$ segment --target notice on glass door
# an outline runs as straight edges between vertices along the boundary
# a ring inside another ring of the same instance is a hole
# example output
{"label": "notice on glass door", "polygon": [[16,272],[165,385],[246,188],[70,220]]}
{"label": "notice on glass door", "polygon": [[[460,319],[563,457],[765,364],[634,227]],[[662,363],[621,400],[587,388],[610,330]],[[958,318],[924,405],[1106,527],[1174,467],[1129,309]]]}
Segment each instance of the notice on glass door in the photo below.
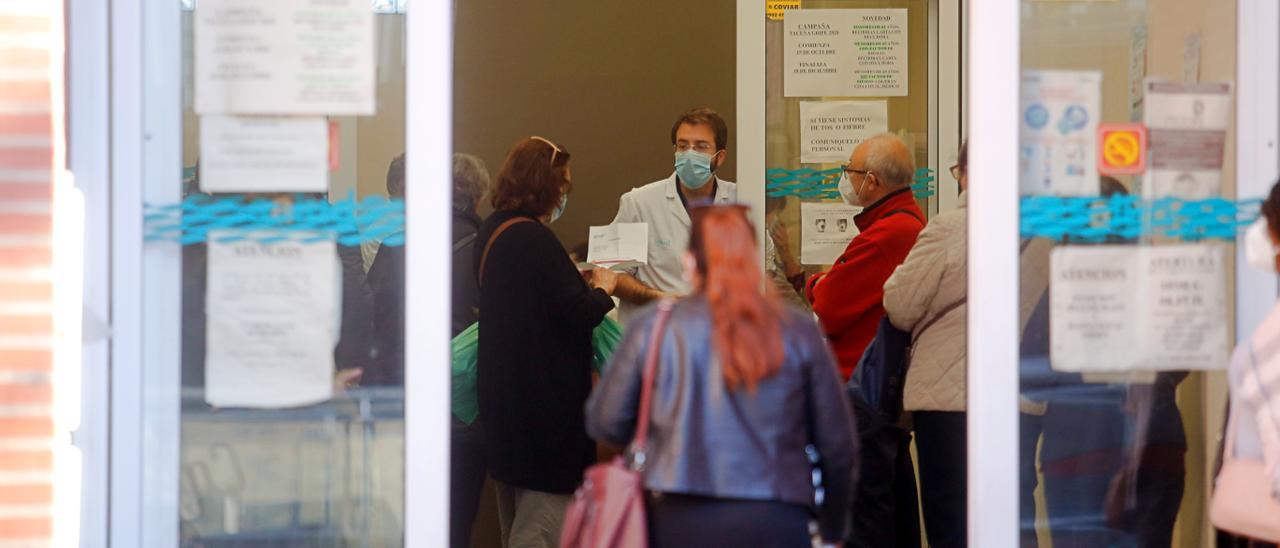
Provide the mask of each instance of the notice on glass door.
{"label": "notice on glass door", "polygon": [[1151,199],[1174,198],[1197,200],[1220,196],[1222,191],[1222,174],[1227,133],[1231,117],[1232,97],[1231,85],[1227,83],[1173,83],[1148,80],[1145,85],[1145,122],[1148,127],[1150,167],[1142,188],[1144,197]]}
{"label": "notice on glass door", "polygon": [[1229,349],[1226,315],[1227,290],[1224,247],[1218,244],[1182,244],[1163,246],[1104,245],[1056,247],[1051,254],[1050,319],[1051,360],[1054,370],[1069,372],[1099,372],[1209,370],[1224,367]]}
{"label": "notice on glass door", "polygon": [[323,192],[328,190],[329,146],[329,126],[324,117],[265,117],[203,116],[200,120],[200,146],[199,183],[203,192]]}
{"label": "notice on glass door", "polygon": [[811,9],[807,10],[789,10],[785,13],[784,64],[784,92],[787,97],[877,97],[906,96],[908,92],[908,9]]}
{"label": "notice on glass door", "polygon": [[215,407],[281,408],[314,404],[332,398],[334,367],[333,353],[340,328],[341,275],[334,242],[305,243],[298,241],[284,241],[268,244],[247,240],[225,241],[231,234],[225,231],[210,231],[208,243],[206,361],[206,401]]}
{"label": "notice on glass door", "polygon": [[258,114],[369,115],[375,112],[375,82],[374,15],[367,0],[201,0],[195,11],[195,109],[198,114]]}
{"label": "notice on glass door", "polygon": [[1100,193],[1100,181],[1096,170],[1097,128],[1101,113],[1101,91],[1102,73],[1095,71],[1030,70],[1022,72],[1020,92],[1020,190],[1023,195],[1095,196]]}
{"label": "notice on glass door", "polygon": [[804,202],[801,206],[801,262],[806,265],[830,265],[835,263],[848,246],[850,241],[860,232],[853,218],[861,212],[861,208],[842,203]]}
{"label": "notice on glass door", "polygon": [[868,138],[888,131],[887,102],[882,101],[804,101],[800,103],[801,163],[847,163],[854,148]]}
{"label": "notice on glass door", "polygon": [[1136,368],[1146,370],[1198,370],[1221,369],[1227,364],[1230,348],[1227,311],[1226,253],[1223,244],[1182,244],[1144,248],[1146,252],[1140,258],[1147,277],[1145,291],[1146,300],[1142,323],[1146,329],[1148,350]]}

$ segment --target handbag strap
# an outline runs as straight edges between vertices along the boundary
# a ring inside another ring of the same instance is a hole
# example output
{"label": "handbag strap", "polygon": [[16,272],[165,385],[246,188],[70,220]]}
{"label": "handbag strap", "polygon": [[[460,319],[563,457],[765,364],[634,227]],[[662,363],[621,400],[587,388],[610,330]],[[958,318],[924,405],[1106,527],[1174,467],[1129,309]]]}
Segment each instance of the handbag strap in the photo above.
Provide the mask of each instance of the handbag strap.
{"label": "handbag strap", "polygon": [[912,341],[913,345],[927,329],[935,324],[951,312],[963,305],[967,302],[967,296],[959,299],[955,302],[949,305],[935,315],[918,330],[913,335]]}
{"label": "handbag strap", "polygon": [[632,462],[633,469],[642,469],[645,464],[646,456],[646,447],[650,421],[650,409],[658,362],[661,355],[661,344],[665,329],[673,309],[674,303],[669,299],[663,299],[658,304],[658,310],[650,336],[648,350],[644,366],[636,430],[631,444]]}
{"label": "handbag strap", "polygon": [[923,225],[926,224],[925,220],[920,217],[916,212],[909,209],[904,208],[900,208],[888,212],[882,219],[898,214],[906,214],[914,218]]}
{"label": "handbag strap", "polygon": [[477,273],[477,285],[482,285],[484,270],[488,254],[499,236],[513,225],[524,222],[533,222],[532,219],[525,217],[513,217],[500,225],[490,237],[484,249],[479,265],[479,269]]}
{"label": "handbag strap", "polygon": [[453,244],[453,253],[455,254],[470,245],[477,237],[477,233],[473,232],[464,236]]}
{"label": "handbag strap", "polygon": [[[912,342],[914,343],[926,330],[957,308],[963,305],[967,302],[967,295],[946,307],[928,321],[918,330],[913,335]],[[1020,242],[1020,247],[1019,254],[1025,253],[1031,243],[1031,239],[1027,239]]]}

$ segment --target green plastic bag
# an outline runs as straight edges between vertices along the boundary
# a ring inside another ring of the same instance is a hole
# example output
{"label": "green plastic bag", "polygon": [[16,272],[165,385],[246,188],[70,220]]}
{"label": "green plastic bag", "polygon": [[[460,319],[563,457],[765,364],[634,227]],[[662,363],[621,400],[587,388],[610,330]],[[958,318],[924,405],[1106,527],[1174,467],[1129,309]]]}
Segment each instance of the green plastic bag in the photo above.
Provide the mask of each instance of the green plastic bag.
{"label": "green plastic bag", "polygon": [[467,424],[472,423],[478,415],[478,400],[476,388],[476,366],[477,362],[479,322],[473,324],[453,338],[451,343],[452,363],[452,412],[455,417]]}
{"label": "green plastic bag", "polygon": [[593,368],[598,374],[603,375],[611,357],[622,339],[622,329],[619,323],[611,318],[606,316],[602,322],[594,329],[592,338],[593,358]]}
{"label": "green plastic bag", "polygon": [[[478,398],[476,386],[479,322],[473,324],[453,338],[451,343],[452,391],[452,414],[466,424],[471,424],[478,415]],[[614,320],[607,317],[594,329],[592,339],[593,361],[593,370],[603,375],[606,365],[622,339],[622,327]]]}

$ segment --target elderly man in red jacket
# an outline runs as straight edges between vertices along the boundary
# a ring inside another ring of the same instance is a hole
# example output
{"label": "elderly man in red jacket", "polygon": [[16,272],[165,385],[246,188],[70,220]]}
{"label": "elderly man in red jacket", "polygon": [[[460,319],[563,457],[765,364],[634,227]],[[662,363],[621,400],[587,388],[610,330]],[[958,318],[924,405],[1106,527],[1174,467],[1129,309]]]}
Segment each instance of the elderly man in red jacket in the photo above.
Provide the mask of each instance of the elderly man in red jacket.
{"label": "elderly man in red jacket", "polygon": [[865,349],[874,336],[881,318],[885,313],[882,303],[884,284],[897,267],[904,261],[924,226],[925,219],[911,191],[914,163],[908,148],[896,135],[882,134],[865,141],[855,148],[840,180],[840,192],[845,202],[865,208],[854,219],[860,231],[829,271],[811,278],[806,285],[806,294],[827,335],[836,354],[842,374],[847,381]]}

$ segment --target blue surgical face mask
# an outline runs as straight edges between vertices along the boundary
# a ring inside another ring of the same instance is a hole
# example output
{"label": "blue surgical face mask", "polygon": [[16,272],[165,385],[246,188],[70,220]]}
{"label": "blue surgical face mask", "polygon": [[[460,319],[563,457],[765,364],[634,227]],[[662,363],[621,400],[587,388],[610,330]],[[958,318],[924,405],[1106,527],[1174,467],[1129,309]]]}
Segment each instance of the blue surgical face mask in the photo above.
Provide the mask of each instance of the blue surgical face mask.
{"label": "blue surgical face mask", "polygon": [[563,214],[567,206],[568,194],[564,194],[550,216],[549,224],[553,223],[559,219]]}
{"label": "blue surgical face mask", "polygon": [[696,190],[706,185],[711,179],[713,171],[711,166],[712,156],[691,150],[675,152],[675,167],[677,175],[685,187]]}

